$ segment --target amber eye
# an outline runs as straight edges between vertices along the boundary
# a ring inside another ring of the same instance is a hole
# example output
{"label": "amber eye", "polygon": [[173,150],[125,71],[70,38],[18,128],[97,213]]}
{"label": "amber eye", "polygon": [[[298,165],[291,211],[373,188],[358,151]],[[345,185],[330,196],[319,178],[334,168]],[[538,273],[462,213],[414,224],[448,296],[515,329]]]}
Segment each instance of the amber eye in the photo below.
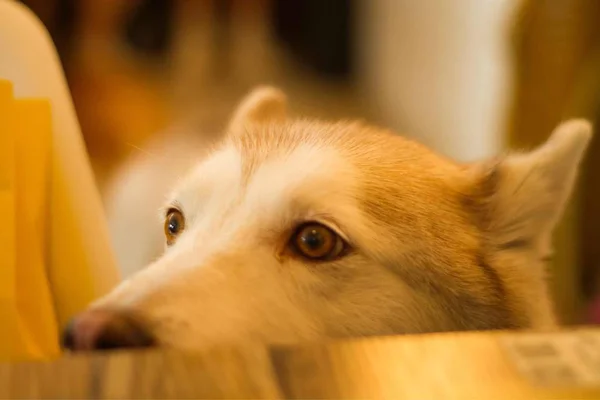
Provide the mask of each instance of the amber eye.
{"label": "amber eye", "polygon": [[168,246],[174,243],[178,235],[184,230],[185,226],[185,220],[183,215],[180,210],[174,209],[170,209],[167,213],[164,225],[164,230]]}
{"label": "amber eye", "polygon": [[310,222],[299,227],[291,238],[291,244],[298,254],[309,259],[319,261],[328,261],[337,258],[342,254],[346,247],[345,241],[331,229],[321,224],[314,222]]}

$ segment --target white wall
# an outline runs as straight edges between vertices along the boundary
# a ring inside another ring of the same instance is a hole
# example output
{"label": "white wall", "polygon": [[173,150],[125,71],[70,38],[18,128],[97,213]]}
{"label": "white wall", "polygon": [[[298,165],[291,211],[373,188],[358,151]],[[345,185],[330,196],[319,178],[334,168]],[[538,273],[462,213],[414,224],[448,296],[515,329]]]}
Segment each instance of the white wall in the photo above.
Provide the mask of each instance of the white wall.
{"label": "white wall", "polygon": [[447,155],[466,161],[492,155],[501,149],[506,125],[507,107],[511,92],[510,31],[513,17],[522,0],[360,0],[357,14],[360,75],[366,94],[374,103],[384,123],[402,133],[411,135]]}

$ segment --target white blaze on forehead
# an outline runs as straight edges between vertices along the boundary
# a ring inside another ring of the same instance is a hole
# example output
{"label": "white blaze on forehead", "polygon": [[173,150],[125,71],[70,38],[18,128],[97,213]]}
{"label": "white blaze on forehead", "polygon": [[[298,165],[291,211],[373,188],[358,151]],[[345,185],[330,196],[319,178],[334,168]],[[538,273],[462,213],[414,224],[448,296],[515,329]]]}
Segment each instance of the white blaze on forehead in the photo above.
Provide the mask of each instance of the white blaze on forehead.
{"label": "white blaze on forehead", "polygon": [[343,169],[345,164],[334,149],[307,145],[301,145],[290,152],[283,152],[279,155],[266,159],[264,163],[258,167],[250,178],[246,198],[250,201],[259,199],[263,202],[273,199],[281,199],[301,188],[306,192],[310,188],[317,189],[319,183],[330,180],[337,170]]}
{"label": "white blaze on forehead", "polygon": [[[184,241],[195,248],[194,242],[202,240],[203,250],[213,252],[230,245],[229,241],[240,232],[247,234],[264,232],[272,229],[276,231],[292,229],[294,224],[302,220],[327,219],[342,230],[364,226],[358,203],[359,184],[352,163],[336,148],[312,144],[302,144],[292,149],[274,149],[271,155],[258,154],[258,158],[246,160],[242,157],[252,157],[254,153],[242,153],[234,146],[223,148],[196,168],[180,185],[180,192],[173,198],[181,205],[186,216],[186,233],[181,236],[179,249],[183,251]],[[249,176],[243,177],[244,167],[259,162]]]}
{"label": "white blaze on forehead", "polygon": [[293,217],[308,211],[317,214],[333,215],[335,211],[342,211],[345,206],[354,207],[354,195],[356,183],[352,166],[335,148],[306,144],[302,144],[290,152],[283,152],[279,155],[268,159],[255,170],[254,174],[250,177],[244,201],[244,207],[248,213],[258,213],[276,218],[286,215]]}

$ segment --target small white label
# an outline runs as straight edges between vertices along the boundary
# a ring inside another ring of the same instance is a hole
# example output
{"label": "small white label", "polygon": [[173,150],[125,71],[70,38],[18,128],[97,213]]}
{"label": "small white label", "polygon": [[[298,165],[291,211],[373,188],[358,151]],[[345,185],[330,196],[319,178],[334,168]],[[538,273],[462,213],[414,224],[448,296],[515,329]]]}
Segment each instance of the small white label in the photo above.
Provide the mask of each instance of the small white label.
{"label": "small white label", "polygon": [[519,372],[535,386],[552,387],[565,386],[569,387],[580,386],[600,386],[600,331],[583,331],[578,331],[538,334],[532,333],[512,334],[504,336],[500,340],[501,344],[507,351],[509,357],[515,364]]}

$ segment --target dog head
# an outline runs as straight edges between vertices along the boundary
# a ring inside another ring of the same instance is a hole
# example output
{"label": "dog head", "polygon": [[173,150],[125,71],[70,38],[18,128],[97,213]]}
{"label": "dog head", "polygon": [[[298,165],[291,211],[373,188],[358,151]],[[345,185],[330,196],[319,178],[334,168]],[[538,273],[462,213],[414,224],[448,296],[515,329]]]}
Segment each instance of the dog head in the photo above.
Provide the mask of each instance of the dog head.
{"label": "dog head", "polygon": [[355,122],[330,123],[288,118],[285,95],[273,88],[259,88],[245,98],[232,118],[226,138],[177,185],[163,211],[166,250],[158,260],[126,281],[75,320],[67,336],[69,346],[80,349],[141,345],[156,343],[181,348],[195,348],[222,343],[249,340],[284,343],[321,338],[485,329],[542,328],[555,324],[544,275],[544,260],[549,256],[551,233],[572,190],[578,165],[592,133],[586,121],[569,121],[559,126],[546,144],[533,151],[465,165],[443,158],[423,146],[382,129]]}

